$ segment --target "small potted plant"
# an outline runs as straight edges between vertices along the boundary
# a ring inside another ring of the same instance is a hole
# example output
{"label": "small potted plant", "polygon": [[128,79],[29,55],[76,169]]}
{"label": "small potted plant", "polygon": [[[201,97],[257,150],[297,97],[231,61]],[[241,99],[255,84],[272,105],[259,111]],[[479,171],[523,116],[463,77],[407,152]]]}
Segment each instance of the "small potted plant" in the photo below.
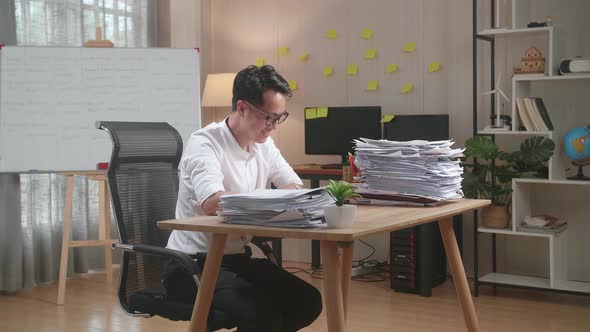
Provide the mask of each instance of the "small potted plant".
{"label": "small potted plant", "polygon": [[[509,207],[511,202],[512,186],[512,179],[526,176],[544,178],[548,178],[548,169],[546,163],[554,153],[555,144],[550,138],[539,136],[531,137],[523,141],[519,150],[511,153],[500,151],[497,145],[491,140],[484,136],[476,136],[471,138],[466,142],[465,159],[463,163],[465,170],[462,185],[465,196],[469,198],[475,198],[490,199],[493,204],[482,211],[482,219],[484,227],[497,228],[504,228],[508,226],[510,216]],[[465,162],[471,157],[477,159],[477,164]]]}
{"label": "small potted plant", "polygon": [[346,200],[352,197],[358,196],[358,194],[354,193],[352,185],[348,182],[342,181],[337,182],[330,180],[329,185],[324,189],[336,200],[336,206],[324,207],[324,215],[329,228],[342,228],[349,227],[353,223],[356,212],[356,205],[352,205],[344,204]]}

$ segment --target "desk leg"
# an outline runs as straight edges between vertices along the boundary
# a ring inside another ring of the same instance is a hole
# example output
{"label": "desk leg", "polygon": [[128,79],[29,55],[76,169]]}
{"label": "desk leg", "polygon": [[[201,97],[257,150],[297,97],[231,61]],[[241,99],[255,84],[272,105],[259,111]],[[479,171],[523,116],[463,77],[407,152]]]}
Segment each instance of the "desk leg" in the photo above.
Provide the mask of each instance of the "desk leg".
{"label": "desk leg", "polygon": [[59,278],[58,285],[58,293],[57,304],[62,306],[65,302],[65,292],[67,273],[68,259],[70,235],[72,219],[74,176],[72,175],[66,175],[66,191],[64,211],[64,222],[62,232],[62,241]]}
{"label": "desk leg", "polygon": [[106,280],[108,284],[112,284],[113,280],[112,261],[111,236],[110,203],[106,179],[98,182],[99,190],[99,239],[104,241]]}
{"label": "desk leg", "polygon": [[[321,267],[320,241],[318,240],[312,240],[311,246],[311,250],[312,256],[311,258],[312,264],[311,263],[312,269],[320,269]],[[310,181],[311,188],[318,188],[320,184],[320,180],[318,178],[312,177]]]}
{"label": "desk leg", "polygon": [[345,243],[342,247],[342,260],[341,264],[342,286],[343,307],[344,313],[344,319],[346,324],[348,310],[349,306],[349,298],[351,282],[353,253],[354,243],[349,243]]}
{"label": "desk leg", "polygon": [[198,291],[189,326],[189,332],[206,332],[208,315],[210,308],[216,284],[222,261],[225,243],[227,238],[227,234],[212,234],[211,242],[200,283],[200,287]]}
{"label": "desk leg", "polygon": [[453,222],[452,218],[446,218],[439,221],[440,232],[443,240],[451,272],[456,290],[464,316],[465,323],[469,332],[479,331],[479,325],[475,309],[467,281],[463,265],[457,243],[453,227]]}
{"label": "desk leg", "polygon": [[342,286],[342,276],[341,274],[337,243],[332,241],[321,241],[321,252],[323,257],[324,267],[324,288],[326,309],[328,328],[328,332],[343,332],[345,327],[343,301]]}

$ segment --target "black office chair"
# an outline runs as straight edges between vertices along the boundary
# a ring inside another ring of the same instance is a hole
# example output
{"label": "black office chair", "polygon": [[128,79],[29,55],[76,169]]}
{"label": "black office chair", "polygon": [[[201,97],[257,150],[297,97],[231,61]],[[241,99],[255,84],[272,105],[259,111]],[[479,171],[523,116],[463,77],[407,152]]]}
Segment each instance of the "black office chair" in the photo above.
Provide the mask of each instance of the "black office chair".
{"label": "black office chair", "polygon": [[[194,305],[170,301],[166,297],[166,292],[161,281],[163,270],[171,259],[181,263],[192,275],[198,287],[201,269],[189,255],[178,251],[165,248],[170,232],[157,228],[157,221],[174,219],[179,183],[177,168],[181,157],[183,144],[179,133],[167,123],[131,122],[98,122],[96,127],[109,133],[113,142],[113,150],[107,174],[112,203],[120,237],[120,244],[114,244],[113,248],[123,251],[120,285],[118,293],[119,301],[123,309],[132,316],[149,317],[156,315],[173,320],[190,320]],[[213,331],[223,328],[232,328],[237,325],[221,311],[211,310],[208,321],[208,330]],[[271,246],[257,238],[254,242],[271,259],[273,259]]]}

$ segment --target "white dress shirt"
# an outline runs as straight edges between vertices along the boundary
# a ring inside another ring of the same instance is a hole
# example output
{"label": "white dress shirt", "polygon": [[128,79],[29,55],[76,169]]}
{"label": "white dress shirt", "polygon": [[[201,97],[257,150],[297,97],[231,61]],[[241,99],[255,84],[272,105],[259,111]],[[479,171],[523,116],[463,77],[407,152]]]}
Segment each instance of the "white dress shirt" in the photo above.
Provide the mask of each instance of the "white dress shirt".
{"label": "white dress shirt", "polygon": [[[184,218],[197,215],[207,215],[202,208],[203,201],[220,191],[226,191],[234,193],[242,193],[266,188],[269,180],[278,187],[294,184],[302,185],[302,181],[285,160],[271,138],[261,144],[251,144],[249,153],[242,149],[227,126],[226,120],[218,123],[213,123],[193,133],[188,141],[179,165],[179,191],[176,209],[176,218]],[[208,251],[211,233],[173,230],[166,247],[190,254]],[[249,242],[252,237],[245,235],[229,235],[224,250],[225,254],[243,253],[245,244]]]}

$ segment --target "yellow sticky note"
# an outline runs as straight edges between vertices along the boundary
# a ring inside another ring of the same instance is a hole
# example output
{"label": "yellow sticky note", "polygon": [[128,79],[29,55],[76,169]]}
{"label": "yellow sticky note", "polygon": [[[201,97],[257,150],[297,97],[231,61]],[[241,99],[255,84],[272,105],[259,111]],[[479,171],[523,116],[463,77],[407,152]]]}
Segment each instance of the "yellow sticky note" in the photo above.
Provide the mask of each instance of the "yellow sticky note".
{"label": "yellow sticky note", "polygon": [[283,46],[278,48],[278,52],[279,56],[283,56],[287,54],[289,50],[289,48],[285,46]]}
{"label": "yellow sticky note", "polygon": [[337,38],[338,34],[336,30],[334,29],[328,29],[326,33],[326,37],[330,39],[334,39]]}
{"label": "yellow sticky note", "polygon": [[332,66],[328,66],[323,69],[323,75],[326,77],[331,76],[333,73],[333,68]]}
{"label": "yellow sticky note", "polygon": [[308,60],[310,57],[309,53],[304,53],[300,55],[298,59],[303,62]]}
{"label": "yellow sticky note", "polygon": [[347,71],[347,75],[348,75],[352,76],[357,74],[358,72],[358,65],[354,64],[349,64],[348,67]]}
{"label": "yellow sticky note", "polygon": [[316,108],[306,108],[305,111],[305,118],[306,120],[313,119],[317,118],[317,112]]}
{"label": "yellow sticky note", "polygon": [[367,50],[365,55],[365,59],[375,59],[376,55],[376,49],[372,48],[374,49],[369,49]]}
{"label": "yellow sticky note", "polygon": [[392,73],[397,71],[398,69],[398,68],[397,64],[390,64],[388,65],[387,65],[386,69],[386,73]]}
{"label": "yellow sticky note", "polygon": [[371,80],[367,82],[367,86],[366,90],[369,91],[376,91],[378,88],[378,81],[376,80]]}
{"label": "yellow sticky note", "polygon": [[404,84],[402,88],[402,93],[404,94],[408,93],[412,91],[414,87],[412,83],[407,83],[409,84]]}
{"label": "yellow sticky note", "polygon": [[416,44],[412,42],[413,43],[405,43],[405,44],[402,50],[405,52],[414,52],[416,48]]}
{"label": "yellow sticky note", "polygon": [[297,90],[297,81],[293,80],[289,80],[288,83],[290,90],[293,91]]}
{"label": "yellow sticky note", "polygon": [[366,39],[368,40],[372,38],[373,36],[374,31],[371,29],[366,28],[362,30],[361,34],[361,38]]}
{"label": "yellow sticky note", "polygon": [[328,115],[328,107],[318,107],[317,110],[317,118],[326,118]]}
{"label": "yellow sticky note", "polygon": [[382,119],[381,120],[382,124],[383,123],[391,122],[395,116],[393,115],[384,115]]}
{"label": "yellow sticky note", "polygon": [[430,73],[434,72],[438,72],[440,69],[441,65],[439,61],[436,61],[430,64],[429,65],[428,69]]}
{"label": "yellow sticky note", "polygon": [[256,65],[257,67],[261,67],[264,66],[265,62],[264,58],[257,58],[256,61]]}

